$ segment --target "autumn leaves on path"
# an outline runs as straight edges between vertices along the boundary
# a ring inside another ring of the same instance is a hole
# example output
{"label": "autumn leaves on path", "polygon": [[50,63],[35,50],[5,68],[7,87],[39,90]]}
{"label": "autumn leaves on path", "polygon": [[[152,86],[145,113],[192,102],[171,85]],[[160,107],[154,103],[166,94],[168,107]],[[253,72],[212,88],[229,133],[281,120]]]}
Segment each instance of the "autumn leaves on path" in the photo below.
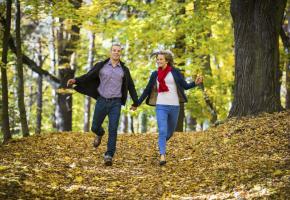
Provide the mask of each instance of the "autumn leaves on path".
{"label": "autumn leaves on path", "polygon": [[167,165],[161,168],[158,164],[157,134],[124,134],[118,136],[117,152],[112,167],[104,167],[103,162],[103,154],[106,148],[106,136],[97,151],[92,146],[93,134],[75,133],[61,133],[47,134],[15,140],[8,144],[0,147],[0,199],[130,199],[233,199],[238,197],[251,198],[260,197],[272,199],[285,199],[289,188],[289,167],[287,164],[290,111],[271,115],[267,114],[254,118],[244,118],[240,120],[230,120],[216,128],[212,128],[206,132],[188,133],[176,133],[168,145]]}

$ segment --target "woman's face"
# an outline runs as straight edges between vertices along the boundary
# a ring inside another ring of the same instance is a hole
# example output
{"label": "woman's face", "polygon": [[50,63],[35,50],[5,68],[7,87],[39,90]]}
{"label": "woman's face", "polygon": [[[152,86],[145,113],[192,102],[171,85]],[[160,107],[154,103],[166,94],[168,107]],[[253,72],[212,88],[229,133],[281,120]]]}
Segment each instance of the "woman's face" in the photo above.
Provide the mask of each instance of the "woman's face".
{"label": "woman's face", "polygon": [[159,56],[158,54],[156,60],[158,67],[162,67],[162,68],[166,66],[168,62],[166,60],[164,55],[159,54]]}

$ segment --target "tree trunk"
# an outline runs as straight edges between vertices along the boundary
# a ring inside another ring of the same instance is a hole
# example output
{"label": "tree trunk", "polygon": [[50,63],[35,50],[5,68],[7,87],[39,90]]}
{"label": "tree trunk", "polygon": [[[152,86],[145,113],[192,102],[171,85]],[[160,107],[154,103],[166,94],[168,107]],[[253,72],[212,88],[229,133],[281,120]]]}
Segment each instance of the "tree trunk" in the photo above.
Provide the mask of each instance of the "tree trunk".
{"label": "tree trunk", "polygon": [[[40,134],[41,133],[42,117],[42,110],[43,92],[43,80],[42,75],[38,75],[37,84],[37,108],[36,123],[36,127],[35,132],[36,134]],[[43,64],[42,54],[42,51],[41,40],[39,39],[38,43],[39,45],[38,59],[38,64],[41,68]]]}
{"label": "tree trunk", "polygon": [[132,115],[128,114],[128,121],[129,129],[129,133],[134,133],[134,117]]}
{"label": "tree trunk", "polygon": [[18,105],[20,113],[20,120],[22,129],[22,133],[24,137],[29,136],[29,130],[27,122],[25,106],[24,99],[24,85],[23,70],[22,57],[21,42],[20,23],[20,16],[21,12],[20,7],[20,1],[18,0],[15,1],[16,7],[16,18],[15,23],[16,41],[17,61],[17,68],[18,86],[17,90],[18,98]]}
{"label": "tree trunk", "polygon": [[[59,72],[60,85],[60,89],[67,89],[67,85],[66,84],[68,80],[74,77],[75,69],[70,65],[71,57],[75,51],[76,45],[79,39],[79,34],[80,28],[74,25],[72,27],[72,33],[69,41],[66,42],[66,46],[63,48],[60,47],[58,52],[59,54],[58,59],[59,57],[59,68],[58,72]],[[73,95],[59,92],[57,94],[57,102],[58,106],[57,113],[57,129],[61,131],[71,131],[72,129],[72,96]],[[59,42],[63,42],[65,41],[60,38]],[[64,33],[60,33],[62,37],[62,35]]]}
{"label": "tree trunk", "polygon": [[2,130],[4,135],[3,140],[4,138],[3,142],[5,143],[11,139],[10,125],[9,118],[9,112],[8,91],[7,70],[6,70],[8,59],[8,49],[9,45],[8,43],[10,35],[11,23],[11,10],[12,2],[11,0],[7,0],[6,3],[6,23],[4,29],[3,41],[2,62],[3,65],[0,66],[1,68],[1,73],[2,103],[2,116],[1,114],[2,120]]}
{"label": "tree trunk", "polygon": [[[34,95],[33,89],[34,84],[32,84],[34,80],[32,78],[29,80],[27,80],[31,83],[28,83],[29,87],[29,98],[27,108],[27,119],[29,125],[31,121],[31,116],[32,108],[34,100],[33,101]],[[34,72],[32,70],[30,76],[31,77],[33,77]]]}
{"label": "tree trunk", "polygon": [[[78,26],[74,25],[71,26],[71,30],[66,34],[67,38],[65,40],[64,35],[63,24],[63,20],[60,19],[60,23],[61,25],[60,30],[58,36],[58,42],[59,40],[58,47],[58,71],[60,82],[60,87],[58,91],[67,89],[67,84],[66,84],[68,80],[74,77],[75,71],[73,64],[71,62],[73,56],[76,49],[77,44],[79,41],[80,35],[79,37],[80,29]],[[72,131],[72,94],[62,93],[64,92],[57,92],[57,101],[56,118],[57,116],[56,123],[57,129],[60,131]],[[71,0],[70,2],[74,7],[76,9],[80,8],[82,0]]]}
{"label": "tree trunk", "polygon": [[[49,20],[49,26],[50,32],[48,41],[48,45],[50,58],[50,68],[49,72],[52,74],[56,74],[56,52],[55,43],[54,24],[54,19],[52,15],[52,13],[50,13]],[[53,129],[56,129],[56,91],[54,90],[52,90],[52,94],[51,101],[52,105],[51,116],[52,125]]]}
{"label": "tree trunk", "polygon": [[37,94],[37,109],[36,124],[36,128],[35,132],[36,134],[40,134],[41,133],[42,117],[42,104],[43,94],[42,90],[43,80],[41,75],[38,75],[38,79],[37,81],[38,85]]}
{"label": "tree trunk", "polygon": [[128,131],[128,118],[126,114],[124,112],[122,115],[121,113],[121,117],[120,132],[123,133],[127,133]]}
{"label": "tree trunk", "polygon": [[147,131],[147,116],[146,112],[142,112],[140,115],[141,120],[139,121],[141,121],[140,125],[141,123],[140,130],[141,128],[140,132],[142,133],[146,133]]}
{"label": "tree trunk", "polygon": [[228,117],[254,115],[263,112],[270,112],[281,111],[282,109],[280,98],[280,87],[279,78],[281,75],[279,68],[279,48],[278,38],[282,22],[282,17],[286,4],[286,0],[279,0],[275,1],[267,0],[248,1],[240,0],[231,0],[231,12],[234,24],[235,50],[235,73],[234,98],[231,110]]}
{"label": "tree trunk", "polygon": [[[88,58],[87,71],[91,69],[93,66],[94,58],[95,50],[94,52],[95,44],[94,46],[95,39],[95,35],[93,32],[89,31],[88,35],[89,39],[89,47]],[[91,98],[87,96],[85,97],[84,112],[84,132],[89,132],[90,128],[89,129],[90,125],[91,105]]]}

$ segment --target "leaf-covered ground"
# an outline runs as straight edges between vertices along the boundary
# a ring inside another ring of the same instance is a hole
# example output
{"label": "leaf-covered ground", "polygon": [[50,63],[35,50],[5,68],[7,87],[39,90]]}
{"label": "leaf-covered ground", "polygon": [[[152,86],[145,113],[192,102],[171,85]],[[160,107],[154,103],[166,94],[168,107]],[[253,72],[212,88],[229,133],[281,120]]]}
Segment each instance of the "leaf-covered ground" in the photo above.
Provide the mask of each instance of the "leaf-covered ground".
{"label": "leaf-covered ground", "polygon": [[8,144],[0,147],[0,199],[188,199],[288,199],[290,188],[289,159],[290,111],[273,114],[265,114],[255,118],[244,118],[240,120],[230,120],[216,128],[212,128],[206,132],[190,133],[176,133],[168,145],[167,165],[163,167],[158,166],[157,134],[127,134],[119,135],[116,155],[112,167],[104,167],[103,162],[103,153],[106,147],[105,137],[99,149],[95,150],[92,146],[93,134],[75,133],[60,133],[48,134],[15,140]]}

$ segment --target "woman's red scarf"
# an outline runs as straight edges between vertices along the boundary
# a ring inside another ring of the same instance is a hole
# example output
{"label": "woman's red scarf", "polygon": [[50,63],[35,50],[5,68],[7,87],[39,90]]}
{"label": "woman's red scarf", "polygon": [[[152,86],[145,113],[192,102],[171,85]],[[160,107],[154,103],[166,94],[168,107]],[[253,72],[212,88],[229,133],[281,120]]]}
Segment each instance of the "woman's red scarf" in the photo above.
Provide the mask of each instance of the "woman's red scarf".
{"label": "woman's red scarf", "polygon": [[157,79],[159,83],[158,93],[163,92],[169,91],[169,90],[165,82],[165,78],[167,75],[172,69],[172,67],[168,65],[167,65],[165,69],[163,71],[161,67],[158,68],[158,77]]}

